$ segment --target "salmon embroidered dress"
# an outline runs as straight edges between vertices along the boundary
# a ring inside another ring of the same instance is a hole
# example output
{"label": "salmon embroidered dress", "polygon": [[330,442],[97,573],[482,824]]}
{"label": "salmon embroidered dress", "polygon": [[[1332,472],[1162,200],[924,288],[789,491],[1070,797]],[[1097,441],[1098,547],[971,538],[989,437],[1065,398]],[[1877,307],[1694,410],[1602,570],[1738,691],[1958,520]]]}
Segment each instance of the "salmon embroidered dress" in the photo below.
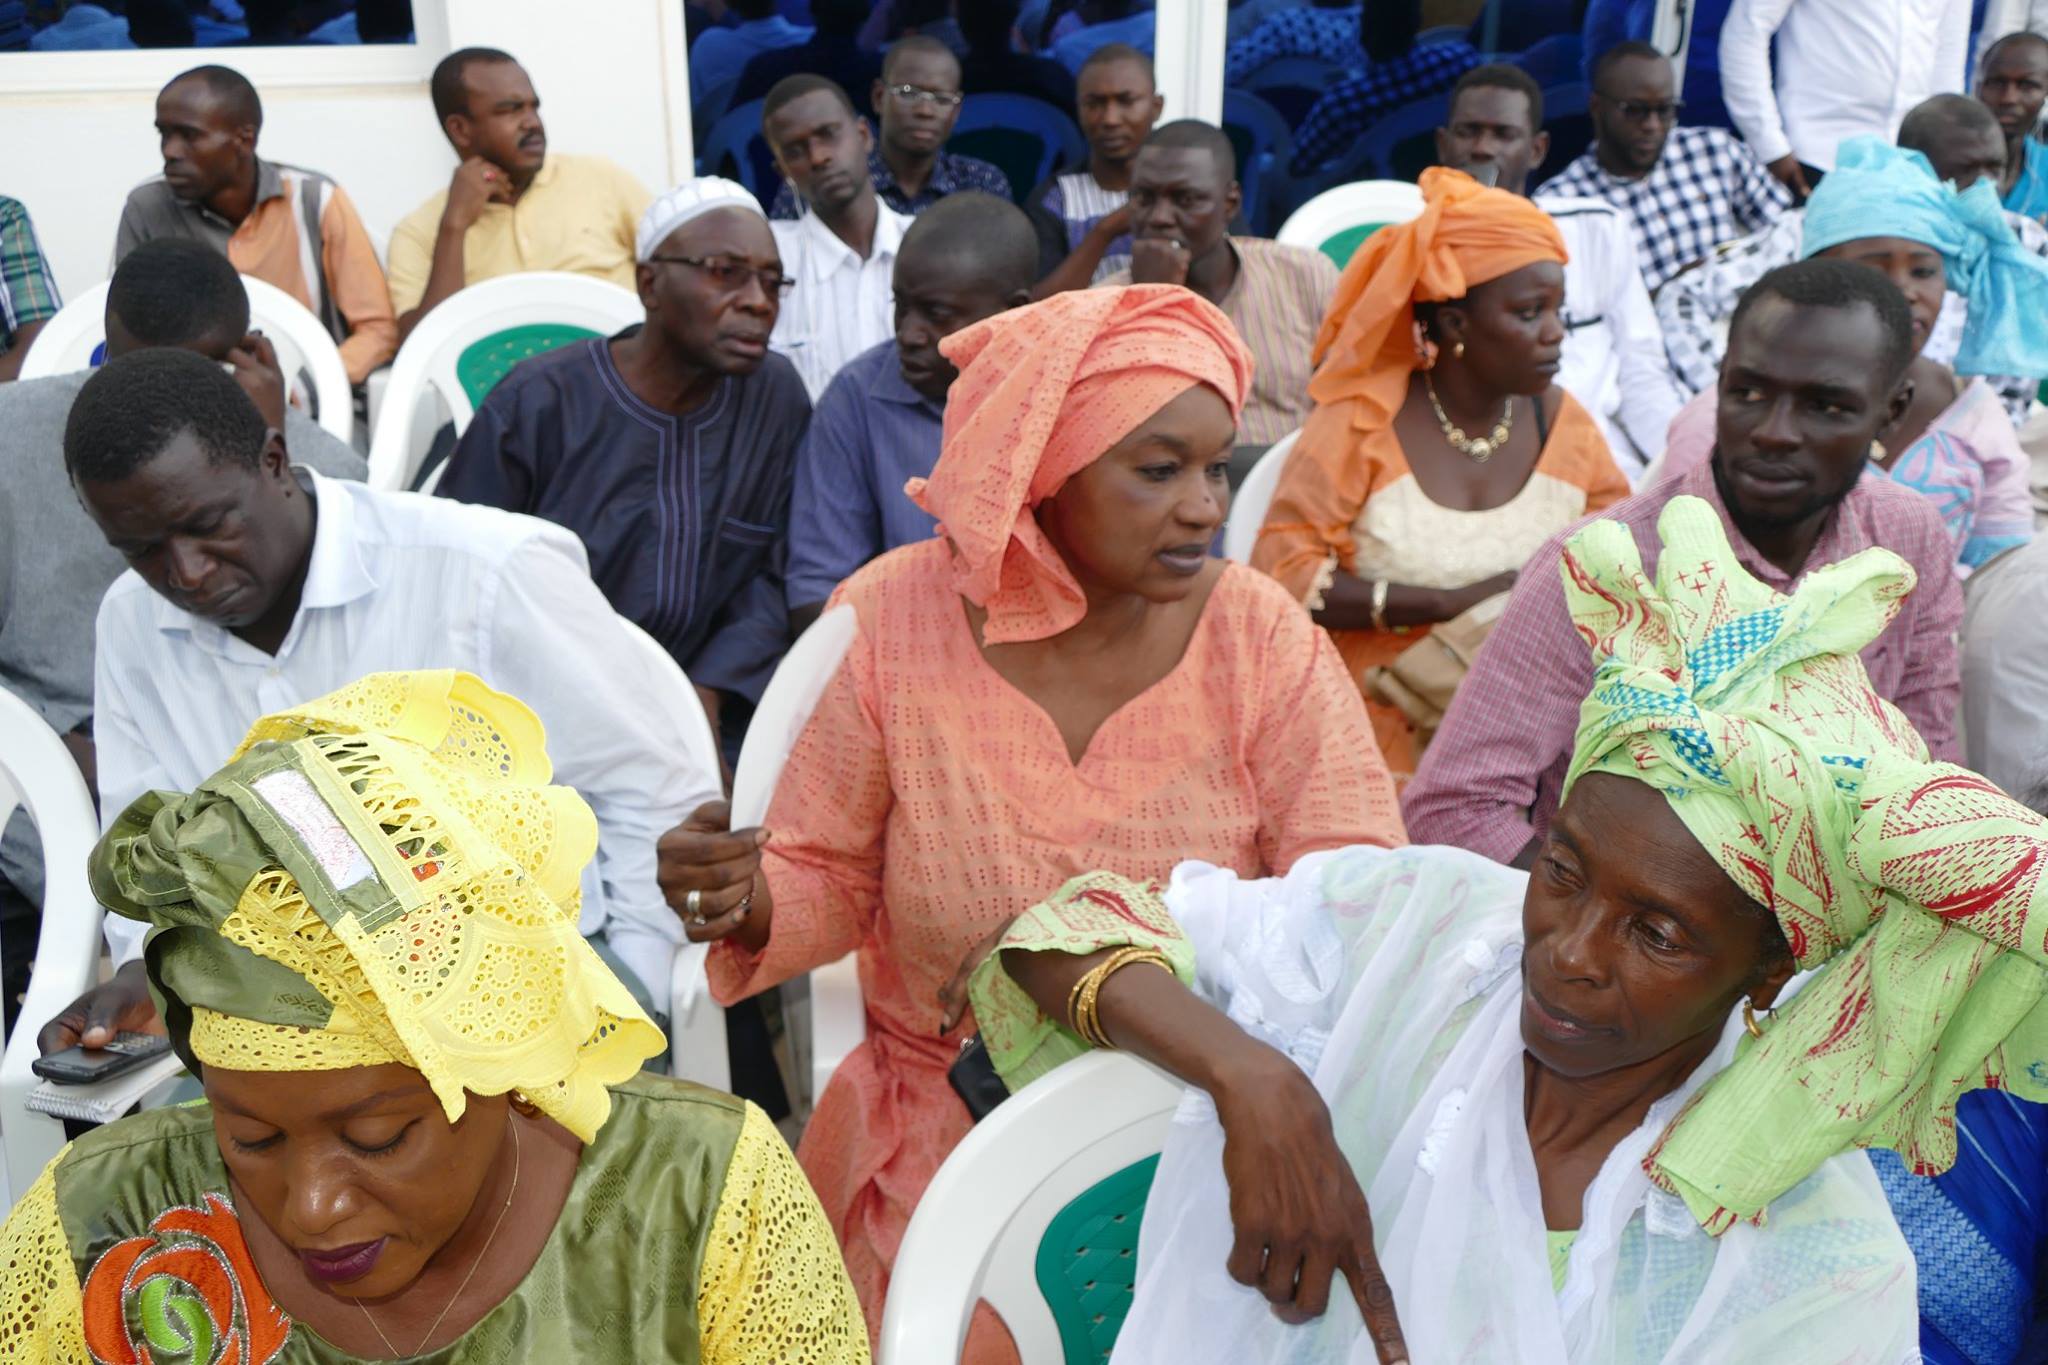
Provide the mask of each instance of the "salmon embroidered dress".
{"label": "salmon embroidered dress", "polygon": [[[1238,407],[1250,364],[1222,314],[1183,288],[1138,286],[1067,293],[954,334],[946,349],[963,371],[948,402],[948,441],[932,480],[915,493],[940,516],[945,536],[886,554],[844,582],[833,599],[854,606],[860,631],[790,757],[768,814],[764,869],[774,903],[768,942],[757,955],[725,939],[707,961],[714,996],[729,1002],[856,952],[868,1032],[822,1094],[797,1154],[838,1234],[872,1333],[879,1329],[893,1258],[916,1201],[971,1121],[946,1078],[973,1016],[942,1037],[939,992],[974,946],[1074,875],[1101,866],[1159,879],[1192,856],[1248,873],[1282,871],[1313,850],[1404,841],[1392,790],[1356,693],[1326,637],[1275,583],[1239,565],[1220,572],[1178,665],[1103,721],[1077,764],[1052,716],[986,663],[962,598],[983,606],[985,641],[1040,639],[1071,627],[1085,611],[1079,589],[1029,509],[1193,382],[1208,382]],[[1015,1358],[985,1308],[969,1341],[968,1359]]]}

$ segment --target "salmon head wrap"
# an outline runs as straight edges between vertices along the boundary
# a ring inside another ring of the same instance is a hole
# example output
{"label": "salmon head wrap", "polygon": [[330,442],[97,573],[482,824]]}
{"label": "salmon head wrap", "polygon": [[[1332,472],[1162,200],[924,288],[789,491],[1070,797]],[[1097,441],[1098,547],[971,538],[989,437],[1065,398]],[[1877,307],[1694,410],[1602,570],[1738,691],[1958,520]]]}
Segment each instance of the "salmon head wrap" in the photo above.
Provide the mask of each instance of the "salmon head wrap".
{"label": "salmon head wrap", "polygon": [[1461,171],[1432,167],[1419,178],[1425,206],[1419,218],[1379,229],[1360,246],[1342,274],[1315,343],[1313,358],[1318,367],[1308,392],[1320,405],[1356,399],[1355,427],[1372,431],[1390,423],[1405,398],[1409,376],[1419,363],[1414,304],[1462,299],[1471,288],[1540,261],[1564,264],[1568,255],[1556,224],[1527,198],[1479,184]]}
{"label": "salmon head wrap", "polygon": [[944,339],[940,349],[960,370],[947,398],[941,455],[930,478],[909,480],[905,492],[936,519],[954,549],[955,589],[987,612],[983,635],[987,644],[1049,638],[1075,625],[1086,612],[1082,590],[1033,515],[1036,506],[1180,393],[1205,383],[1222,395],[1236,418],[1249,391],[1253,358],[1227,317],[1208,301],[1178,285],[1136,285],[1073,291],[983,320]]}

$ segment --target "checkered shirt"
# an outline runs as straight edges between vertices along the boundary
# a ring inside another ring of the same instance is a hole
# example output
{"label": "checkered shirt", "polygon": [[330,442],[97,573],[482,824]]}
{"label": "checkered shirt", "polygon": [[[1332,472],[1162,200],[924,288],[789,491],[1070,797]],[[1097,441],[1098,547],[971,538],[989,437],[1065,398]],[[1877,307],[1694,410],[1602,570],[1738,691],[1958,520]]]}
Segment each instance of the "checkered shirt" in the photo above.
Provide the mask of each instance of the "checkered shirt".
{"label": "checkered shirt", "polygon": [[0,350],[12,345],[16,331],[25,326],[52,318],[62,306],[58,289],[39,244],[26,208],[18,201],[0,195]]}
{"label": "checkered shirt", "polygon": [[1737,236],[1767,228],[1793,206],[1791,197],[1743,142],[1721,128],[1675,128],[1655,169],[1639,180],[1626,180],[1604,171],[1590,148],[1541,189],[1545,196],[1581,196],[1605,200],[1628,213],[1633,224],[1646,287],[1654,294],[1667,280]]}
{"label": "checkered shirt", "polygon": [[1237,86],[1264,64],[1285,57],[1312,57],[1354,70],[1365,61],[1360,42],[1360,6],[1355,4],[1339,8],[1310,7],[1281,11],[1266,18],[1255,30],[1229,45],[1226,60],[1226,86]]}
{"label": "checkered shirt", "polygon": [[1296,134],[1296,152],[1290,167],[1295,175],[1306,174],[1349,152],[1371,125],[1403,105],[1448,90],[1466,71],[1482,63],[1481,55],[1463,38],[1418,45],[1404,56],[1333,85],[1313,105]]}

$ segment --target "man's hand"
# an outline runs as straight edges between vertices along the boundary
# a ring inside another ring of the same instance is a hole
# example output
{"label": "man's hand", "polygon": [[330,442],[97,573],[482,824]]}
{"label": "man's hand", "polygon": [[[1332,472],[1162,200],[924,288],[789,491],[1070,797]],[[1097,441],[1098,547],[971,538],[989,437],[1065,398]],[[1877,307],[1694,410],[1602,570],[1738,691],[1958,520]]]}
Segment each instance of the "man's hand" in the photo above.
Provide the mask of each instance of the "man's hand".
{"label": "man's hand", "polygon": [[1266,1050],[1271,1059],[1212,1093],[1225,1135],[1223,1159],[1235,1242],[1226,1267],[1233,1278],[1264,1293],[1281,1320],[1297,1324],[1320,1316],[1327,1308],[1334,1278],[1341,1275],[1354,1295],[1382,1365],[1408,1360],[1389,1284],[1377,1261],[1366,1199],[1349,1162],[1336,1141],[1327,1108],[1309,1078],[1283,1056]]}
{"label": "man's hand", "polygon": [[1131,272],[1132,282],[1138,284],[1167,284],[1186,285],[1192,255],[1182,241],[1166,238],[1140,238],[1133,241]]}
{"label": "man's hand", "polygon": [[1796,202],[1803,203],[1811,193],[1802,166],[1794,154],[1789,153],[1766,164],[1767,171],[1791,192]]}
{"label": "man's hand", "polygon": [[1099,238],[1106,251],[1109,244],[1130,233],[1131,213],[1129,205],[1125,203],[1097,222],[1090,232]]}
{"label": "man's hand", "polygon": [[46,1055],[75,1046],[98,1048],[108,1045],[120,1032],[143,1032],[161,1034],[167,1031],[149,996],[142,962],[138,959],[120,968],[107,983],[89,989],[41,1029],[36,1039],[40,1054]]}
{"label": "man's hand", "polygon": [[459,165],[452,178],[442,224],[451,230],[464,232],[477,221],[485,207],[492,202],[512,203],[513,194],[509,179],[504,171],[482,157],[472,156]]}
{"label": "man's hand", "polygon": [[289,387],[274,348],[262,332],[252,331],[230,349],[225,358],[236,381],[253,401],[269,427],[280,432],[284,430]]}

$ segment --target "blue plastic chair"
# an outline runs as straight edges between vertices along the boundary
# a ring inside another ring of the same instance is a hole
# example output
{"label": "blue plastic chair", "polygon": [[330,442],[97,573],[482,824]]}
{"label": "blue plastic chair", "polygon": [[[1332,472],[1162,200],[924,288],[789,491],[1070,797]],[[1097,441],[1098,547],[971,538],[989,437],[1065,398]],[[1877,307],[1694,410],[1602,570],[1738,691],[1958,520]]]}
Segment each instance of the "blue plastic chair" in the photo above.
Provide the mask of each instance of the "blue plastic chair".
{"label": "blue plastic chair", "polygon": [[757,99],[735,107],[720,117],[706,141],[703,153],[696,161],[697,174],[714,175],[736,180],[756,196],[766,212],[782,182],[762,130],[763,101]]}
{"label": "blue plastic chair", "polygon": [[1010,180],[1013,198],[1021,205],[1035,187],[1057,169],[1078,169],[1087,162],[1087,146],[1076,124],[1062,109],[1039,99],[1011,93],[970,94],[963,102],[947,150],[956,154],[974,156],[998,166]]}
{"label": "blue plastic chair", "polygon": [[1493,52],[1509,53],[1525,51],[1546,39],[1561,34],[1578,34],[1581,26],[1580,11],[1583,7],[1579,0],[1488,0],[1487,8],[1471,26],[1475,42],[1490,38]]}
{"label": "blue plastic chair", "polygon": [[1271,60],[1253,71],[1240,84],[1240,88],[1258,95],[1282,115],[1291,130],[1299,127],[1309,111],[1328,87],[1349,73],[1341,66],[1310,56],[1286,56]]}
{"label": "blue plastic chair", "polygon": [[1238,179],[1244,196],[1240,213],[1254,235],[1271,236],[1273,197],[1272,192],[1292,157],[1292,131],[1284,116],[1267,101],[1246,90],[1227,89],[1224,98],[1222,126],[1232,143],[1238,160]]}
{"label": "blue plastic chair", "polygon": [[1544,88],[1545,126],[1551,137],[1550,151],[1543,165],[1532,171],[1529,184],[1534,187],[1555,176],[1589,147],[1593,139],[1593,125],[1588,109],[1589,90],[1586,84],[1575,82]]}
{"label": "blue plastic chair", "polygon": [[1546,38],[1508,60],[1528,73],[1542,89],[1583,79],[1583,45],[1581,37],[1574,32]]}

